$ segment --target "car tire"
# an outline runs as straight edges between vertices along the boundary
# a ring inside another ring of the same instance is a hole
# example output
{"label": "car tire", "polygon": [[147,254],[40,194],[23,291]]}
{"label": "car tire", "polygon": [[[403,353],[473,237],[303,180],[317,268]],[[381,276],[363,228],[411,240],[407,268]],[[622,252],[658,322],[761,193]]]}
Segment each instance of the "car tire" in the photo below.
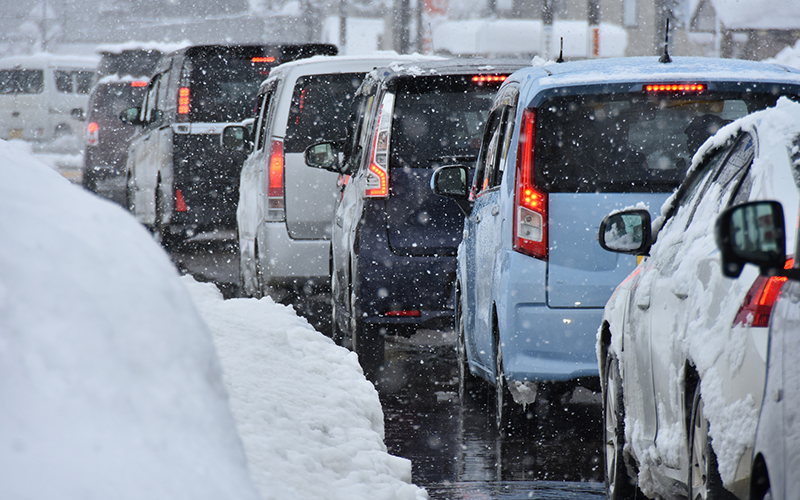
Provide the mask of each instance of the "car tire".
{"label": "car tire", "polygon": [[609,500],[620,500],[636,498],[637,488],[628,473],[624,453],[625,438],[624,431],[624,421],[625,413],[624,409],[623,388],[618,359],[613,356],[608,356],[605,367],[605,376],[603,382],[603,418],[605,451],[604,456],[604,470],[606,494]]}
{"label": "car tire", "polygon": [[495,422],[496,430],[501,433],[510,431],[512,425],[512,415],[516,405],[515,404],[506,383],[504,371],[502,348],[496,323],[495,324],[495,385],[494,389],[495,401]]}
{"label": "car tire", "polygon": [[162,246],[166,250],[170,252],[178,246],[179,241],[178,237],[170,233],[168,225],[163,222],[165,209],[163,205],[162,186],[158,184],[155,191],[156,196],[155,205],[155,218],[153,228],[153,233],[155,238]]}
{"label": "car tire", "polygon": [[471,373],[469,366],[466,348],[465,327],[465,321],[463,313],[462,295],[458,292],[455,302],[455,319],[456,341],[456,349],[458,373],[458,384],[459,398],[462,403],[475,400],[478,392],[483,386],[480,379]]}
{"label": "car tire", "polygon": [[689,474],[687,484],[689,488],[689,500],[708,500],[733,499],[733,495],[723,488],[721,479],[718,470],[717,459],[709,438],[709,424],[703,413],[703,402],[700,391],[700,384],[698,384],[694,392],[688,439],[689,461]]}

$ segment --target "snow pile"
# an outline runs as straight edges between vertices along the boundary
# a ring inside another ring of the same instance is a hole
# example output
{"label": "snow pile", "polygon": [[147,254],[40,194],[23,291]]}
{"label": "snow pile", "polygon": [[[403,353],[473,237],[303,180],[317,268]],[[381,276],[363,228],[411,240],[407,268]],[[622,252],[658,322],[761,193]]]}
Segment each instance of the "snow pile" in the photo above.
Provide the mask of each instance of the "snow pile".
{"label": "snow pile", "polygon": [[383,442],[383,416],[377,392],[365,378],[354,353],[338,346],[310,326],[306,320],[297,316],[292,308],[274,303],[270,298],[224,300],[214,285],[197,283],[190,277],[183,277],[213,334],[231,400],[231,405],[258,488],[266,499],[421,499],[428,498],[425,490],[411,484],[411,462],[405,459],[389,455]]}
{"label": "snow pile", "polygon": [[29,155],[0,140],[0,233],[4,242],[0,246],[0,483],[4,498],[39,499],[258,499],[258,492],[249,476],[245,455],[228,403],[212,338],[169,259],[144,228],[119,207],[81,190]]}
{"label": "snow pile", "polygon": [[773,58],[764,61],[768,62],[780,64],[791,67],[800,69],[800,40],[798,40],[794,46],[788,46],[783,49]]}

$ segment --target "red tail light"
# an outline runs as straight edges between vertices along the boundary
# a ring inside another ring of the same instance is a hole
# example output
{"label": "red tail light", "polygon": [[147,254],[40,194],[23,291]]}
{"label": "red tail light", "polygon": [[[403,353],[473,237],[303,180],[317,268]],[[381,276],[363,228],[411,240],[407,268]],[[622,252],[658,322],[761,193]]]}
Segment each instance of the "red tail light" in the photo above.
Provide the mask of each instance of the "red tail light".
{"label": "red tail light", "polygon": [[145,87],[148,85],[148,81],[132,81],[130,85],[131,85],[131,87],[139,88],[140,87]]}
{"label": "red tail light", "polygon": [[385,198],[389,196],[389,166],[390,136],[394,98],[394,94],[385,94],[376,125],[370,156],[370,164],[366,178],[365,197],[380,198]]}
{"label": "red tail light", "polygon": [[[734,325],[741,323],[745,325],[760,327],[768,327],[771,314],[774,304],[783,285],[787,281],[787,277],[781,277],[777,276],[769,277],[759,275],[753,283],[745,297],[744,302],[738,312],[734,321]],[[785,265],[786,270],[792,268],[794,264],[794,259],[789,258]]]}
{"label": "red tail light", "polygon": [[99,136],[99,125],[95,122],[90,122],[87,127],[87,145],[94,146],[98,144]]}
{"label": "red tail light", "polygon": [[398,311],[388,311],[384,313],[385,316],[390,317],[420,317],[421,313],[419,310],[402,310]]}
{"label": "red tail light", "polygon": [[284,157],[283,142],[280,140],[272,140],[271,145],[268,174],[268,212],[267,216],[270,221],[283,220],[285,216],[284,191]]}
{"label": "red tail light", "polygon": [[644,90],[648,93],[700,93],[706,90],[706,85],[701,83],[659,83],[657,84],[648,84],[644,85]]}
{"label": "red tail light", "polygon": [[181,190],[176,188],[175,193],[175,210],[178,212],[187,212],[187,206]]}
{"label": "red tail light", "polygon": [[182,87],[179,89],[178,104],[178,114],[183,115],[187,115],[190,110],[190,89],[187,87]]}
{"label": "red tail light", "polygon": [[541,259],[546,260],[548,255],[547,220],[547,194],[536,189],[534,182],[534,157],[536,114],[535,110],[525,109],[523,113],[519,142],[517,150],[516,184],[513,231],[513,247],[515,251]]}

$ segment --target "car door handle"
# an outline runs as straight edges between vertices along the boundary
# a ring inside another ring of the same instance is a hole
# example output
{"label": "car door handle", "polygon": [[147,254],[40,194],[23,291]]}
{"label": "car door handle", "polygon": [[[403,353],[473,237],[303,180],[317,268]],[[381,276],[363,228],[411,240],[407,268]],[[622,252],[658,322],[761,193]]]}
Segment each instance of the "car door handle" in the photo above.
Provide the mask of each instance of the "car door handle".
{"label": "car door handle", "polygon": [[682,300],[687,298],[689,293],[683,290],[673,290],[673,294],[678,298]]}
{"label": "car door handle", "polygon": [[480,214],[477,214],[475,218],[475,222],[478,223],[480,223],[481,219]]}
{"label": "car door handle", "polygon": [[499,208],[498,206],[494,206],[491,211],[492,216],[497,216],[499,213]]}

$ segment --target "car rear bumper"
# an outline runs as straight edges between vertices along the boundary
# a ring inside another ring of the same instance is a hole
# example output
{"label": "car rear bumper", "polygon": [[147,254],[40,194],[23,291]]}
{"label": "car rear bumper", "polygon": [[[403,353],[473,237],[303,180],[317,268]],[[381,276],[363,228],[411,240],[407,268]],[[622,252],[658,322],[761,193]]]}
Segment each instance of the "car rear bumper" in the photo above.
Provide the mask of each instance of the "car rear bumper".
{"label": "car rear bumper", "polygon": [[288,234],[285,223],[278,223],[264,223],[258,231],[259,259],[264,284],[271,286],[289,286],[295,284],[303,285],[306,281],[312,281],[319,285],[330,286],[330,241],[318,239],[292,239]]}

